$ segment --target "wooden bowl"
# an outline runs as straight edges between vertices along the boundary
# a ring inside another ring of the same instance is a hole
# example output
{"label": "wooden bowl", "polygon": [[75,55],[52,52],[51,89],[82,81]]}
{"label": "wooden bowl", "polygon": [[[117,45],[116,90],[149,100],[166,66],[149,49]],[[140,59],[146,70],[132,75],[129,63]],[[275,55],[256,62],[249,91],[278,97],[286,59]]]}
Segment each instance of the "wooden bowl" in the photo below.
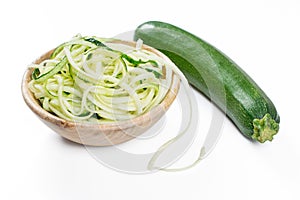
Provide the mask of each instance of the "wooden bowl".
{"label": "wooden bowl", "polygon": [[[33,94],[29,89],[28,84],[31,80],[31,76],[33,69],[27,68],[23,77],[21,89],[24,100],[28,106],[39,118],[43,122],[50,128],[63,137],[71,141],[81,144],[93,146],[108,146],[122,143],[132,139],[138,136],[144,132],[157,122],[166,112],[176,97],[180,84],[180,79],[174,72],[170,89],[161,103],[147,112],[135,118],[128,120],[115,122],[108,124],[95,124],[69,121],[58,117],[48,112],[42,108],[38,100],[36,100]],[[142,48],[153,52],[162,58],[169,61],[169,58],[157,50],[146,45],[143,45]],[[53,51],[53,50],[46,53],[36,60],[35,63],[39,63],[48,58]],[[121,41],[116,42],[131,46],[136,46],[135,42]]]}

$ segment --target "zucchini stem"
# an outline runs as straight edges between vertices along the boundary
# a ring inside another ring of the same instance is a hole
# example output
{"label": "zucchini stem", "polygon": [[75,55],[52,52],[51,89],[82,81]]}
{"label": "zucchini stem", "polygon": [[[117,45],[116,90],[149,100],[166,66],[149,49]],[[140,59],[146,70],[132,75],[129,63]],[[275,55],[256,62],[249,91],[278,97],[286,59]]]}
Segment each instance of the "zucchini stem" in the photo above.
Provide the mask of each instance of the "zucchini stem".
{"label": "zucchini stem", "polygon": [[252,138],[253,139],[261,143],[263,143],[268,140],[271,141],[273,140],[273,136],[279,131],[279,124],[273,119],[269,113],[267,113],[263,118],[259,119],[254,119],[253,122],[253,126],[254,126]]}

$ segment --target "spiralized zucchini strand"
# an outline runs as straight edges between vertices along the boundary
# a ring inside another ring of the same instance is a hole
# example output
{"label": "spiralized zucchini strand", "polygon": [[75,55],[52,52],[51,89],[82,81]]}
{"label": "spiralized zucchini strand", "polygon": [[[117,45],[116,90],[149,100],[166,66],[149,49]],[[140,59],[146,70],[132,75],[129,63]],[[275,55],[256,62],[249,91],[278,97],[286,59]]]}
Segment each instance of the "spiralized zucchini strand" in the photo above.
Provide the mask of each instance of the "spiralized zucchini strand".
{"label": "spiralized zucchini strand", "polygon": [[104,122],[130,119],[146,112],[161,102],[168,91],[171,84],[172,76],[172,70],[164,60],[152,52],[142,49],[142,41],[138,42],[136,48],[130,47],[123,44],[109,43],[114,39],[103,39],[95,37],[84,37],[77,35],[71,40],[57,47],[49,58],[38,64],[33,64],[29,67],[34,68],[31,81],[29,87],[44,109],[66,120],[79,121]]}

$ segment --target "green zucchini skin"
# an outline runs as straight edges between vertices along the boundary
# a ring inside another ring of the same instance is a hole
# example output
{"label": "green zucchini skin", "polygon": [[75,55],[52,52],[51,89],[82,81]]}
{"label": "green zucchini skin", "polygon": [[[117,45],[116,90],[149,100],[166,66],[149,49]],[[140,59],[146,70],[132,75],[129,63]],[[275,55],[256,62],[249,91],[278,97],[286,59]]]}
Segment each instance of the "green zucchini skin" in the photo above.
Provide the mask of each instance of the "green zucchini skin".
{"label": "green zucchini skin", "polygon": [[245,71],[242,70],[238,65],[222,52],[213,46],[196,36],[180,28],[167,23],[155,21],[149,21],[138,26],[135,31],[134,40],[142,39],[144,43],[159,50],[169,57],[183,73],[191,85],[195,87],[222,109],[244,135],[262,143],[267,140],[271,141],[274,135],[278,132],[280,119],[279,115],[273,103],[264,92]]}

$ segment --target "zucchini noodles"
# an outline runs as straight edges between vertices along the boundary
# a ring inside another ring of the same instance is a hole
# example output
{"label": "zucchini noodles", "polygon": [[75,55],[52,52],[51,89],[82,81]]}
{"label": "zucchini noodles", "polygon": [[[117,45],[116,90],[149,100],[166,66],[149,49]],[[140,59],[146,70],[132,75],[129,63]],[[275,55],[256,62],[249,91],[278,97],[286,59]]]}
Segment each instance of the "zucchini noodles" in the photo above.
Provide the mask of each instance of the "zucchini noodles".
{"label": "zucchini noodles", "polygon": [[[186,92],[187,96],[192,96],[188,82],[181,71],[172,62],[165,60],[153,52],[142,48],[142,41],[138,40],[135,46],[130,46],[115,39],[107,39],[95,37],[84,37],[77,35],[69,41],[62,44],[53,50],[49,58],[39,63],[33,63],[29,67],[33,69],[32,75],[32,79],[29,83],[29,88],[41,105],[43,109],[63,119],[77,122],[106,123],[131,119],[140,115],[148,111],[160,103],[165,97],[170,88],[172,80],[173,73],[179,76]],[[197,108],[192,108],[196,103],[194,98],[188,98],[187,110],[188,116],[187,123],[181,128],[177,136],[169,140],[160,146],[150,159],[147,168],[150,171],[154,170],[175,171],[184,170],[194,166],[204,158],[207,154],[205,146],[202,147],[199,156],[194,163],[188,166],[176,169],[167,168],[168,165],[157,166],[156,162],[168,148],[170,148],[178,142],[185,136],[190,137],[194,134],[197,124]]]}
{"label": "zucchini noodles", "polygon": [[32,79],[29,84],[29,88],[40,102],[43,109],[54,114],[63,119],[75,121],[102,122],[101,123],[131,119],[148,111],[162,101],[168,91],[171,84],[172,76],[172,70],[164,60],[154,53],[141,48],[141,41],[138,41],[136,47],[131,46],[119,43],[114,39],[105,39],[94,37],[84,37],[77,35],[71,40],[58,46],[53,52],[49,58],[38,64],[33,64],[29,66],[34,69],[32,75]]}

